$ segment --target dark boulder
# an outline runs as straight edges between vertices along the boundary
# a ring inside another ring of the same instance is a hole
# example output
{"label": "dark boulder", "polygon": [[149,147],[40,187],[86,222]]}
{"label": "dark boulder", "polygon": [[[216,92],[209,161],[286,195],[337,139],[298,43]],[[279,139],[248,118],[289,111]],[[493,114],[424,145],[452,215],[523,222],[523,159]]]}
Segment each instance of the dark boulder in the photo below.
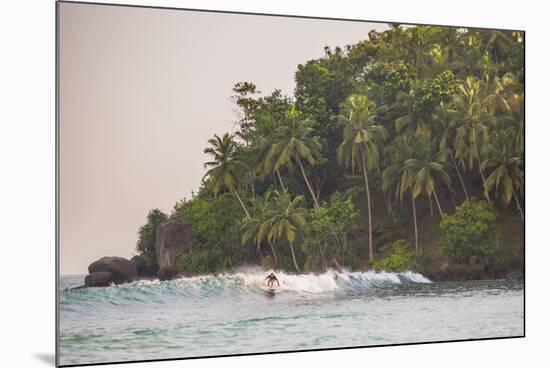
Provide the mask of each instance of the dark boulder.
{"label": "dark boulder", "polygon": [[177,274],[176,268],[174,267],[164,267],[159,270],[158,275],[160,281],[162,281],[171,280],[175,278]]}
{"label": "dark boulder", "polygon": [[147,264],[144,259],[140,256],[134,256],[129,260],[136,266],[136,270],[138,274],[138,276],[150,276],[149,271],[149,267],[147,267]]}
{"label": "dark boulder", "polygon": [[522,279],[523,277],[523,272],[520,270],[508,270],[506,274],[506,278],[509,280],[515,280]]}
{"label": "dark boulder", "polygon": [[478,260],[474,260],[470,258],[467,264],[456,264],[445,262],[439,267],[432,269],[427,269],[422,272],[422,274],[432,281],[453,281],[476,280],[500,279],[506,276],[505,272],[496,268],[492,268],[481,262]]}
{"label": "dark boulder", "polygon": [[137,279],[137,270],[135,264],[128,260],[124,258],[120,257],[104,257],[94,262],[87,268],[90,274],[98,272],[110,272],[112,275],[112,281],[117,284],[128,282],[132,281]]}
{"label": "dark boulder", "polygon": [[109,286],[113,281],[111,272],[101,271],[99,272],[95,272],[91,273],[85,277],[85,286],[88,287],[98,287]]}
{"label": "dark boulder", "polygon": [[177,257],[192,247],[192,224],[179,220],[169,220],[160,224],[157,228],[156,232],[155,247],[157,262],[159,269],[159,273],[164,268],[173,268],[175,269]]}

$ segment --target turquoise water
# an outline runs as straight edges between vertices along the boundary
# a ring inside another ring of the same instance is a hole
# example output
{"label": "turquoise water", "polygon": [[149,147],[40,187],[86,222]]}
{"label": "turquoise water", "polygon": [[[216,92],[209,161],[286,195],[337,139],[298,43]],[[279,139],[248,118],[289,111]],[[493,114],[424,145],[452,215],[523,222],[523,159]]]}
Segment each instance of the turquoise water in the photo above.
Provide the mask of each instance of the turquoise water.
{"label": "turquoise water", "polygon": [[433,283],[417,273],[329,272],[319,275],[291,275],[277,273],[281,286],[273,296],[262,289],[265,273],[252,271],[227,275],[193,277],[161,282],[157,280],[143,281],[109,287],[69,290],[65,289],[83,284],[83,276],[61,276],[60,284],[60,333],[59,350],[61,365],[122,361],[193,357],[201,356],[374,345],[523,335],[523,282],[506,280]]}

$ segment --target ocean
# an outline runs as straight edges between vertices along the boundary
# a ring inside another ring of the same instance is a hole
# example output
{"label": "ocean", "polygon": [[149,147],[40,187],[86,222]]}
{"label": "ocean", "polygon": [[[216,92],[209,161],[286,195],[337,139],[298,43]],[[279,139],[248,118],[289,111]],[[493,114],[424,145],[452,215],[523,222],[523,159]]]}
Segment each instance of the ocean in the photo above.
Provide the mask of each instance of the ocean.
{"label": "ocean", "polygon": [[147,280],[101,288],[69,289],[83,284],[84,275],[60,277],[59,340],[60,364],[65,365],[267,352],[469,339],[520,336],[524,335],[524,296],[523,281],[503,280],[452,282],[431,282],[419,273],[332,272],[317,275],[276,273],[281,285],[273,295],[262,289],[266,272],[250,270],[237,273],[180,278],[170,281]]}

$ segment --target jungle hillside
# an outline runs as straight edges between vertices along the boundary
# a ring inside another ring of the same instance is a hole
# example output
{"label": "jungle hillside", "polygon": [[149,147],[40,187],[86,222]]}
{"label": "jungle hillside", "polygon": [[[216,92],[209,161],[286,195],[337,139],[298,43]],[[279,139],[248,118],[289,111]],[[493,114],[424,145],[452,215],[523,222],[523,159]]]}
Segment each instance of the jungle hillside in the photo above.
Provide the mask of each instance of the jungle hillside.
{"label": "jungle hillside", "polygon": [[498,277],[509,272],[524,272],[524,37],[523,32],[427,26],[406,27],[393,23],[386,32],[370,32],[364,41],[343,47],[325,47],[324,56],[296,66],[294,95],[288,96],[277,90],[261,93],[252,81],[235,81],[232,98],[241,115],[229,132],[205,141],[204,153],[209,156],[199,191],[190,198],[177,201],[170,214],[152,208],[138,234],[137,251],[152,268],[156,262],[154,248],[155,228],[166,219],[180,219],[193,224],[193,247],[177,258],[177,270],[184,274],[222,273],[248,264],[292,272],[321,272],[329,268],[355,270],[418,271],[441,279]]}

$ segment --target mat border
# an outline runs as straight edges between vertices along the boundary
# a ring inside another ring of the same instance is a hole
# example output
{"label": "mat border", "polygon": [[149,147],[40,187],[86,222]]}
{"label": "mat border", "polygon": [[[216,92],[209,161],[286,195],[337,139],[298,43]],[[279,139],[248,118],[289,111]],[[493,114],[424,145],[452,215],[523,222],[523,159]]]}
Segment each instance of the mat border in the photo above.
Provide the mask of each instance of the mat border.
{"label": "mat border", "polygon": [[430,26],[450,28],[463,28],[483,30],[514,31],[523,33],[524,53],[524,104],[525,116],[523,141],[524,145],[524,179],[525,193],[527,193],[527,165],[525,160],[527,149],[526,143],[527,129],[527,102],[526,91],[527,79],[526,54],[527,46],[525,29],[497,28],[462,25],[437,24],[433,23],[417,23],[397,21],[387,21],[347,18],[340,18],[269,13],[249,12],[161,6],[95,2],[56,0],[55,5],[55,367],[75,367],[143,363],[233,357],[312,352],[344,350],[398,346],[424,345],[463,342],[517,339],[526,337],[526,280],[527,276],[526,263],[526,235],[527,217],[526,194],[523,198],[524,220],[523,236],[524,240],[523,256],[524,264],[523,287],[523,334],[514,336],[448,340],[406,343],[371,345],[327,348],[278,351],[184,357],[106,362],[61,365],[59,361],[59,341],[60,333],[59,322],[60,318],[59,307],[59,292],[60,264],[59,260],[60,210],[60,128],[59,124],[60,104],[59,92],[60,88],[60,70],[59,66],[60,38],[59,4],[66,4],[119,7],[208,13],[277,17],[320,20],[404,25],[415,26]]}

